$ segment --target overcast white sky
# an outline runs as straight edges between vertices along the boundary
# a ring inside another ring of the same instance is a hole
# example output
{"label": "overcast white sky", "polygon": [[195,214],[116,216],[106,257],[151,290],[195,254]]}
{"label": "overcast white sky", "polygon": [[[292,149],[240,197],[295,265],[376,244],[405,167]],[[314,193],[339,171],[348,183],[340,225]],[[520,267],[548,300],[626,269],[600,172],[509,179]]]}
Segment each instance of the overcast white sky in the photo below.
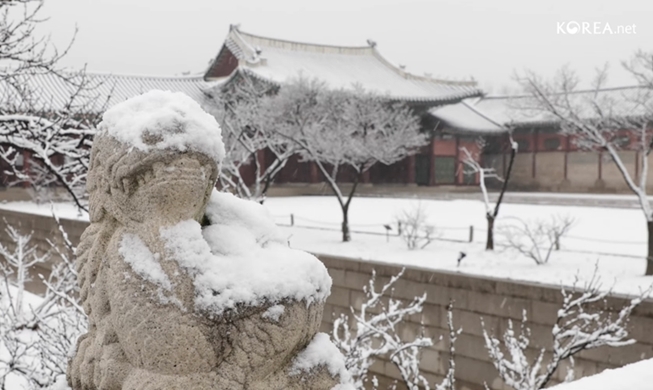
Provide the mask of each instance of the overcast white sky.
{"label": "overcast white sky", "polygon": [[[512,0],[434,0],[426,1],[404,0],[338,0],[320,1],[294,0],[182,0],[47,0],[44,12],[50,18],[43,30],[51,33],[54,41],[61,45],[73,34],[75,24],[79,28],[76,43],[63,65],[74,67],[88,65],[89,70],[133,74],[172,75],[187,71],[202,72],[219,50],[231,24],[239,23],[243,31],[266,36],[308,42],[341,45],[365,45],[368,38],[375,40],[381,53],[393,63],[406,65],[410,72],[456,79],[473,77],[485,88],[497,93],[510,84],[513,71],[528,68],[548,77],[563,64],[569,64],[589,80],[594,69],[609,61],[611,65],[610,85],[633,84],[620,67],[620,60],[629,58],[637,48],[653,50],[653,2],[649,0],[542,0],[538,1]],[[607,22],[613,31],[620,25],[635,25],[634,34],[558,34],[558,22],[564,30],[570,21],[596,23],[603,30]]]}

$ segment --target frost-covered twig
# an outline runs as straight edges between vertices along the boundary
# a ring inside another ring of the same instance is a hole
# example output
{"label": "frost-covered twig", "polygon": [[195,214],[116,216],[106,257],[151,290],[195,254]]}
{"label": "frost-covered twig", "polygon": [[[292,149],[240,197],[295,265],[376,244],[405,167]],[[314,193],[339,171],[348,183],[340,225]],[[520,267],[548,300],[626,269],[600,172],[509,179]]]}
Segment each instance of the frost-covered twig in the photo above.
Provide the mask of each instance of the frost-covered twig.
{"label": "frost-covered twig", "polygon": [[431,243],[435,238],[435,227],[428,224],[428,213],[426,207],[420,202],[410,208],[401,210],[396,218],[399,228],[399,234],[406,244],[409,250],[422,249]]}
{"label": "frost-covered twig", "polygon": [[[226,154],[221,166],[222,171],[218,184],[225,190],[233,191],[240,197],[257,201],[262,203],[270,186],[296,150],[294,143],[270,130],[270,124],[266,119],[266,112],[262,110],[261,103],[264,97],[275,92],[275,88],[263,83],[257,83],[253,80],[243,78],[241,83],[230,83],[219,87],[210,93],[211,101],[204,108],[217,119],[222,128],[222,138],[225,145]],[[253,174],[251,180],[243,174],[246,169]],[[271,162],[266,156],[273,157]]]}
{"label": "frost-covered twig", "polygon": [[530,342],[530,330],[526,325],[526,312],[524,312],[520,332],[516,332],[510,320],[502,341],[489,335],[483,324],[486,347],[495,367],[498,371],[501,378],[507,385],[517,390],[539,390],[546,386],[563,361],[569,361],[570,370],[567,376],[568,381],[573,378],[573,356],[582,351],[605,346],[620,347],[632,344],[636,341],[629,338],[626,327],[631,313],[651,292],[650,288],[624,306],[616,313],[609,311],[606,300],[610,293],[610,290],[602,290],[596,271],[592,278],[580,292],[575,292],[576,283],[572,292],[562,289],[563,304],[557,314],[557,319],[552,331],[553,344],[551,357],[545,363],[545,349],[542,349],[533,361],[528,358],[526,352]]}
{"label": "frost-covered twig", "polygon": [[[44,0],[0,1],[0,61],[5,65],[0,71],[0,163],[5,167],[3,173],[11,178],[3,185],[28,184],[39,198],[55,183],[63,188],[80,208],[85,209],[84,188],[91,143],[100,112],[87,109],[98,103],[95,91],[98,86],[91,82],[83,69],[75,72],[64,72],[58,69],[58,63],[70,48],[70,44],[62,51],[57,51],[47,37],[37,37],[36,32],[45,20],[40,13]],[[56,83],[63,92],[57,96],[58,103],[53,104],[54,97],[44,94],[39,83],[46,77],[49,83]]]}
{"label": "frost-covered twig", "polygon": [[[26,389],[34,389],[47,388],[65,376],[69,354],[76,342],[78,336],[85,331],[87,322],[85,314],[77,302],[78,289],[73,261],[74,249],[60,224],[59,229],[63,236],[63,246],[49,242],[52,250],[40,255],[36,246],[31,243],[31,234],[23,234],[16,228],[7,225],[7,233],[12,243],[12,250],[0,245],[0,255],[4,261],[2,268],[3,288],[0,294],[0,388],[5,388],[7,381],[17,382]],[[41,298],[26,292],[26,284],[29,280],[29,273],[35,273],[35,267],[46,266],[52,262],[52,253],[58,253],[59,261],[54,265],[48,278],[39,275],[47,290]]]}
{"label": "frost-covered twig", "polygon": [[455,344],[458,337],[462,332],[462,328],[455,329],[453,322],[453,307],[455,302],[452,299],[447,307],[447,322],[449,333],[448,335],[449,339],[449,359],[448,363],[449,365],[445,377],[441,383],[435,385],[435,390],[455,390],[455,368],[456,370],[455,361]]}
{"label": "frost-covered twig", "polygon": [[354,321],[354,328],[350,329],[349,316],[342,315],[334,321],[332,337],[335,345],[342,351],[345,356],[346,366],[353,378],[356,388],[363,389],[366,382],[375,379],[367,377],[369,369],[375,359],[388,358],[398,368],[404,383],[411,390],[416,390],[420,388],[428,388],[428,381],[420,374],[419,365],[419,355],[422,348],[432,346],[432,339],[421,334],[411,341],[404,341],[399,336],[397,327],[404,322],[407,317],[421,312],[426,298],[426,294],[415,298],[411,303],[406,304],[391,297],[394,283],[404,274],[403,269],[398,275],[394,276],[377,293],[375,285],[377,275],[374,271],[368,286],[364,288],[367,299],[361,306],[360,311],[351,310]]}

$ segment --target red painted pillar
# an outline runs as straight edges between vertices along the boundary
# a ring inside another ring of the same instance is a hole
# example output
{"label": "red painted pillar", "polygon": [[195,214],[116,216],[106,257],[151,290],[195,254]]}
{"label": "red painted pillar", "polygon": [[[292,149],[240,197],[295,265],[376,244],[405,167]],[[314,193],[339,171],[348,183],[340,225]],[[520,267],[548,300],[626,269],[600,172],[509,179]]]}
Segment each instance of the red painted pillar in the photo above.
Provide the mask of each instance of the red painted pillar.
{"label": "red painted pillar", "polygon": [[406,170],[405,181],[406,184],[416,184],[415,169],[415,159],[416,159],[415,155],[410,155],[405,161]]}
{"label": "red painted pillar", "polygon": [[568,156],[570,148],[570,136],[566,135],[565,141],[564,156],[564,180],[568,180]]}
{"label": "red painted pillar", "polygon": [[431,138],[430,151],[430,155],[429,162],[430,160],[429,169],[429,185],[432,186],[436,184],[435,181],[435,137]]}
{"label": "red painted pillar", "polygon": [[[454,185],[461,185],[463,182],[463,170],[461,166],[460,159],[460,139],[458,135],[456,135],[455,138],[455,181]],[[480,157],[480,150],[479,152],[479,159]]]}
{"label": "red painted pillar", "polygon": [[536,157],[538,148],[539,139],[538,134],[539,136],[539,131],[535,128],[532,135],[532,178],[535,179],[536,177],[536,169],[537,161]]}

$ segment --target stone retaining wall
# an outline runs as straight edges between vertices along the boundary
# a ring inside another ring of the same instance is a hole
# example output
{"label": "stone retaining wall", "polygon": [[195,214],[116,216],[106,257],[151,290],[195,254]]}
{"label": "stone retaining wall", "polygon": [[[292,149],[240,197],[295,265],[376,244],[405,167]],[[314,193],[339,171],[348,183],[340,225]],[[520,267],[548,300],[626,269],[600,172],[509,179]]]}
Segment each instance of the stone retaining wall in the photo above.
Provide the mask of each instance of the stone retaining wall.
{"label": "stone retaining wall", "polygon": [[[507,388],[501,383],[485,349],[481,323],[482,317],[487,329],[501,336],[512,319],[518,327],[525,309],[528,319],[527,325],[532,331],[531,353],[533,358],[541,348],[551,351],[551,330],[562,302],[559,288],[555,287],[502,280],[414,268],[409,268],[397,283],[393,296],[407,301],[426,292],[427,298],[423,314],[410,319],[399,329],[402,337],[414,338],[421,331],[423,323],[426,334],[436,340],[442,335],[445,339],[423,353],[422,368],[432,382],[440,382],[448,367],[448,347],[446,307],[451,298],[455,300],[454,325],[463,329],[456,343],[456,377],[459,389],[482,390],[484,381],[493,389]],[[362,288],[370,279],[372,270],[376,270],[379,287],[400,271],[401,267],[378,263],[325,256],[319,256],[328,269],[333,281],[332,295],[328,299],[321,331],[331,332],[334,315],[349,314],[349,307],[359,308],[364,299]],[[630,327],[631,336],[639,342],[626,347],[616,348],[605,347],[581,353],[576,357],[576,377],[591,375],[607,368],[614,368],[646,358],[653,357],[653,300],[641,304],[631,316]],[[379,378],[382,386],[400,378],[398,370],[387,360],[374,365],[372,369]],[[609,307],[620,308],[628,300],[623,297],[614,297],[609,300]],[[565,367],[557,372],[551,386],[563,380],[567,371]]]}

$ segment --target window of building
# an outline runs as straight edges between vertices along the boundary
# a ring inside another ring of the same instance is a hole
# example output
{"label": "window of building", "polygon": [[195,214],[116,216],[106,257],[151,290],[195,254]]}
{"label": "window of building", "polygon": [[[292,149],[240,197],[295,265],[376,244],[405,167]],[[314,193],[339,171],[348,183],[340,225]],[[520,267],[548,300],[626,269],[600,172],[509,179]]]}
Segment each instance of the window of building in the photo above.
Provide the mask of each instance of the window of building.
{"label": "window of building", "polygon": [[559,150],[561,144],[560,139],[556,137],[557,138],[551,138],[545,139],[543,143],[544,145],[544,150],[549,151]]}
{"label": "window of building", "polygon": [[521,152],[525,152],[530,151],[530,141],[528,140],[523,139],[521,140],[516,140],[516,141],[518,145],[518,151]]}

